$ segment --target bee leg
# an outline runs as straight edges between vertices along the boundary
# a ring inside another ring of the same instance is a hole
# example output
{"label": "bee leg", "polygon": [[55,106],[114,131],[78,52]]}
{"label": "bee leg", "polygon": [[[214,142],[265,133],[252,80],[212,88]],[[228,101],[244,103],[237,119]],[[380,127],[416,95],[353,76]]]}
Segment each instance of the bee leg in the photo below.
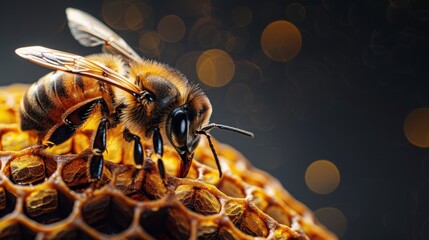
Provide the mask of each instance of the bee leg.
{"label": "bee leg", "polygon": [[128,129],[125,129],[123,133],[123,135],[124,139],[128,142],[134,141],[134,158],[135,164],[139,166],[143,165],[144,155],[144,153],[142,145],[140,141],[140,137],[131,133]]}
{"label": "bee leg", "polygon": [[45,146],[49,148],[62,143],[69,139],[75,132],[76,130],[76,128],[70,125],[66,124],[62,124],[53,132],[47,141],[44,145]]}
{"label": "bee leg", "polygon": [[165,180],[165,175],[166,177],[164,165],[162,160],[163,154],[163,141],[158,127],[156,127],[154,128],[153,139],[153,145],[155,152],[157,155],[158,159],[157,164],[158,162],[158,169],[162,179]]}
{"label": "bee leg", "polygon": [[107,118],[102,118],[96,132],[94,139],[92,149],[94,156],[91,158],[89,171],[91,180],[92,179],[100,179],[102,174],[103,167],[104,161],[102,154],[105,151],[106,147],[106,137],[107,127],[109,122],[108,122]]}
{"label": "bee leg", "polygon": [[44,145],[49,148],[62,143],[69,139],[75,132],[77,128],[79,128],[88,118],[90,114],[94,108],[98,103],[102,103],[102,111],[105,111],[107,105],[103,99],[96,99],[81,106],[72,112],[64,119],[64,123],[57,128],[51,135],[47,141]]}

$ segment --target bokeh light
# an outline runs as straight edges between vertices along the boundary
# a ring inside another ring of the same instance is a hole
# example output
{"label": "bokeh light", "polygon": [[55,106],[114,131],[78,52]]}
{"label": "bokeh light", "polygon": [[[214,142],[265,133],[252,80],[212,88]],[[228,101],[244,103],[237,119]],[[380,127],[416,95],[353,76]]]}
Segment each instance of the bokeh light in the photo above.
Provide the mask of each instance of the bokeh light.
{"label": "bokeh light", "polygon": [[218,49],[211,49],[204,52],[198,59],[196,68],[198,77],[203,83],[209,86],[214,87],[220,87],[225,85],[229,83],[232,79],[234,75],[235,71],[235,65],[233,60],[229,54],[222,50]]}
{"label": "bokeh light", "polygon": [[321,208],[317,210],[314,212],[318,220],[329,229],[333,231],[339,238],[342,238],[345,234],[347,230],[347,220],[345,216],[339,209],[331,207],[324,207],[326,208]]}
{"label": "bokeh light", "polygon": [[180,41],[184,36],[186,31],[186,27],[184,22],[181,18],[176,15],[168,15],[164,17],[159,21],[158,25],[157,30],[159,34],[163,40],[170,43],[174,43]]}
{"label": "bokeh light", "polygon": [[283,20],[279,20],[271,23],[265,28],[262,34],[261,39],[261,45],[264,52],[270,59],[277,61],[286,62],[292,60],[299,52],[301,48],[302,44],[302,39],[301,34],[298,28],[293,24],[288,21]]}
{"label": "bokeh light", "polygon": [[409,113],[404,122],[404,131],[405,135],[409,142],[416,146],[420,147],[425,148],[429,147],[429,108],[417,108]]}
{"label": "bokeh light", "polygon": [[250,88],[247,86],[243,84],[237,83],[239,84],[234,84],[230,86],[227,90],[225,94],[225,102],[226,104],[232,111],[237,112],[244,112],[248,110],[252,106],[253,100],[253,94]]}
{"label": "bokeh light", "polygon": [[140,48],[146,57],[159,57],[161,53],[163,45],[163,43],[158,33],[157,33],[153,31],[148,31],[142,33],[139,39],[139,44]]}
{"label": "bokeh light", "polygon": [[248,25],[251,21],[253,16],[252,12],[248,7],[244,6],[236,6],[232,11],[231,15],[233,23],[237,26],[243,27]]}
{"label": "bokeh light", "polygon": [[320,194],[328,194],[335,190],[338,186],[340,182],[340,174],[338,168],[331,162],[327,160],[317,160],[309,165],[306,171],[305,176],[305,180],[308,187],[314,192]]}
{"label": "bokeh light", "polygon": [[124,1],[112,0],[108,0],[104,2],[102,9],[102,16],[104,20],[108,25],[114,29],[121,30],[135,30],[140,29],[147,20],[153,17],[152,9],[144,3],[140,2],[137,3],[129,0]]}

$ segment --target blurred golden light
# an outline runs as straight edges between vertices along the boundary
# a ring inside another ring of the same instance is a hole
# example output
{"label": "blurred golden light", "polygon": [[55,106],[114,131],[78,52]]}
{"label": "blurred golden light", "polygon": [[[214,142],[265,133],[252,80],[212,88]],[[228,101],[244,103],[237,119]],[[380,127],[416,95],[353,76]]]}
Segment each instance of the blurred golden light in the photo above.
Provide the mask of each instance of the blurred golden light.
{"label": "blurred golden light", "polygon": [[405,135],[409,142],[416,146],[420,147],[425,148],[429,147],[429,108],[417,108],[409,113],[404,122],[404,131]]}
{"label": "blurred golden light", "polygon": [[128,29],[134,30],[139,28],[142,27],[143,23],[143,19],[142,14],[139,9],[135,4],[131,4],[126,10],[124,16],[124,21]]}
{"label": "blurred golden light", "polygon": [[335,165],[331,162],[327,160],[317,160],[308,166],[305,175],[305,180],[308,187],[314,192],[321,194],[328,194],[335,190],[338,186],[340,181],[340,175],[339,171]]}
{"label": "blurred golden light", "polygon": [[232,79],[234,75],[235,71],[235,65],[233,60],[229,54],[222,50],[218,49],[212,49],[204,52],[198,59],[196,68],[198,77],[203,83],[209,86],[214,87],[220,87],[225,85],[229,83]]}
{"label": "blurred golden light", "polygon": [[145,56],[150,57],[159,57],[161,53],[162,49],[162,41],[160,37],[156,32],[152,31],[150,31],[142,33],[139,39],[139,45]]}
{"label": "blurred golden light", "polygon": [[177,42],[181,40],[184,36],[186,31],[186,27],[184,21],[179,17],[175,15],[168,15],[166,16],[165,16],[159,21],[157,29],[159,34],[164,41],[171,43]]}
{"label": "blurred golden light", "polygon": [[152,13],[149,7],[143,3],[135,3],[134,1],[128,0],[118,1],[120,0],[106,0],[103,4],[101,13],[105,23],[111,27],[115,29],[122,30],[136,30],[142,27],[144,22],[148,19],[152,17]]}
{"label": "blurred golden light", "polygon": [[249,110],[252,105],[253,101],[253,94],[251,90],[248,86],[238,83],[240,84],[235,84],[230,86],[227,90],[225,94],[225,102],[226,104],[232,111],[237,112],[244,112],[248,110]]}
{"label": "blurred golden light", "polygon": [[261,45],[264,52],[271,60],[286,62],[291,60],[297,55],[301,48],[302,42],[301,34],[298,28],[293,24],[287,21],[283,20],[279,20],[271,23],[265,28],[262,34],[261,39]]}
{"label": "blurred golden light", "polygon": [[315,211],[316,218],[324,225],[330,230],[332,230],[337,236],[337,237],[341,238],[345,235],[347,228],[347,220],[344,214],[338,209],[331,207],[324,207],[326,208],[321,208]]}
{"label": "blurred golden light", "polygon": [[292,3],[288,5],[286,9],[286,14],[291,20],[295,22],[299,22],[305,19],[306,15],[306,11],[304,6],[298,3]]}
{"label": "blurred golden light", "polygon": [[251,22],[253,16],[252,11],[247,7],[243,6],[239,6],[235,8],[234,8],[231,14],[232,14],[232,19],[234,24],[241,27],[246,26]]}

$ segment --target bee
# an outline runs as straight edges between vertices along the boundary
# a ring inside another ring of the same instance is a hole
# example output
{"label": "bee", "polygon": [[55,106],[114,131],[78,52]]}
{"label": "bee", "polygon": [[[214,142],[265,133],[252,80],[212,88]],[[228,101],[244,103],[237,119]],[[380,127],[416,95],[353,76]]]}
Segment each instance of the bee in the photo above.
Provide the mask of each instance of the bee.
{"label": "bee", "polygon": [[92,156],[89,160],[89,176],[93,181],[101,178],[104,162],[103,153],[106,149],[106,140],[110,128],[122,132],[122,138],[133,145],[133,156],[135,164],[140,167],[144,164],[146,146],[152,147],[151,151],[156,154],[158,169],[162,178],[165,179],[165,169],[162,160],[165,143],[175,149],[181,160],[178,177],[184,178],[189,171],[201,135],[207,137],[221,179],[222,172],[218,157],[210,137],[209,131],[215,128],[227,130],[253,137],[251,132],[228,126],[209,122],[212,111],[211,103],[203,91],[196,84],[191,84],[183,74],[167,65],[140,57],[125,41],[100,21],[88,14],[77,9],[67,8],[66,13],[69,27],[74,38],[83,45],[89,47],[103,45],[103,53],[84,57],[74,54],[37,46],[18,48],[15,52],[22,58],[56,71],[38,80],[27,91],[20,106],[21,130],[34,130],[38,133],[40,145],[47,148],[66,142],[87,120],[90,116],[99,112],[101,116],[91,141]]}

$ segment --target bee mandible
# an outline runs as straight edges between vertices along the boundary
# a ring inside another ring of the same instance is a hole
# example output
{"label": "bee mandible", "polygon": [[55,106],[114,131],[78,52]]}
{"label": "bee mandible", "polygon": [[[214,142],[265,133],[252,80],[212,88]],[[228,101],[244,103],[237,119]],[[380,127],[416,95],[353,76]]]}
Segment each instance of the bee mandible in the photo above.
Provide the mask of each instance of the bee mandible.
{"label": "bee mandible", "polygon": [[69,53],[38,46],[24,47],[16,50],[17,54],[27,60],[56,71],[45,76],[33,84],[25,94],[20,107],[21,130],[34,130],[38,132],[40,144],[48,148],[65,142],[87,121],[98,105],[101,117],[94,133],[91,147],[93,154],[89,162],[89,174],[91,179],[100,179],[104,165],[103,153],[106,149],[106,140],[109,129],[119,129],[125,141],[133,143],[133,156],[135,164],[139,166],[143,164],[145,152],[142,142],[151,143],[158,160],[157,164],[161,177],[165,180],[165,169],[162,160],[165,144],[172,146],[181,158],[179,177],[184,178],[189,171],[201,135],[207,136],[219,173],[219,177],[223,177],[219,160],[209,134],[210,129],[219,128],[253,137],[252,133],[241,129],[209,122],[212,111],[211,103],[205,94],[197,85],[189,83],[186,77],[178,71],[162,63],[142,58],[120,37],[105,25],[90,15],[77,9],[68,8],[66,11],[69,27],[74,38],[83,45],[90,47],[103,45],[103,53],[84,57]]}

